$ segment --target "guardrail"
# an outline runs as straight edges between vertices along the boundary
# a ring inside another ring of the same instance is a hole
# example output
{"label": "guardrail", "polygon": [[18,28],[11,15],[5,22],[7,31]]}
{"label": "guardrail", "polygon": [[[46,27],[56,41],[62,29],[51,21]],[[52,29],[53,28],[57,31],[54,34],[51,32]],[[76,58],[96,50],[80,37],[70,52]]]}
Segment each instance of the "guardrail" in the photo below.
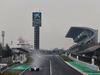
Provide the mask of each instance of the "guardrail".
{"label": "guardrail", "polygon": [[13,64],[9,64],[0,68],[0,73],[2,73],[11,67],[16,65],[20,63],[11,63]]}
{"label": "guardrail", "polygon": [[84,67],[88,68],[95,71],[99,71],[99,67],[96,65],[90,64],[79,60],[74,58],[69,55],[68,57],[72,60],[77,64]]}

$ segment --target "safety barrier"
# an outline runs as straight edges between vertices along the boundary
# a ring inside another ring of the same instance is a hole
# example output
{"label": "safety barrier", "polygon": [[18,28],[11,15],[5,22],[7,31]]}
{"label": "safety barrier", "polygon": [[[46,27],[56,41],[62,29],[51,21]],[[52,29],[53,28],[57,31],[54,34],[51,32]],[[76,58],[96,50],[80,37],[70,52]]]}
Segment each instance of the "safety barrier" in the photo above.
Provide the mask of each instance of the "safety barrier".
{"label": "safety barrier", "polygon": [[19,64],[20,63],[12,63],[10,64],[0,64],[0,73],[2,73],[11,67]]}
{"label": "safety barrier", "polygon": [[95,65],[84,62],[76,59],[70,56],[67,56],[77,64],[84,67],[88,68],[95,71],[99,71],[99,67]]}

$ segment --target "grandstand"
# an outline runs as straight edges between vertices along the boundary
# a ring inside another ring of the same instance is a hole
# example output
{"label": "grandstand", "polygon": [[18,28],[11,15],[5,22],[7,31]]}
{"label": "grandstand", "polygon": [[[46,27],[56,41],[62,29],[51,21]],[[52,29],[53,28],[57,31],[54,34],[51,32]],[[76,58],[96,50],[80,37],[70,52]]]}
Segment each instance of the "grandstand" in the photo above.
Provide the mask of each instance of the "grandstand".
{"label": "grandstand", "polygon": [[82,55],[86,54],[87,56],[91,56],[91,57],[95,55],[97,55],[97,53],[100,54],[98,53],[100,48],[100,44],[98,44],[98,30],[92,29],[93,28],[83,27],[71,27],[65,37],[68,38],[72,38],[75,43],[75,45],[71,46],[68,51],[70,53],[79,54],[77,55]]}
{"label": "grandstand", "polygon": [[77,43],[81,43],[79,44],[83,43],[92,42],[90,41],[97,43],[98,41],[98,30],[90,29],[92,28],[80,27],[71,27],[68,32],[66,36],[68,38],[73,38],[74,42]]}

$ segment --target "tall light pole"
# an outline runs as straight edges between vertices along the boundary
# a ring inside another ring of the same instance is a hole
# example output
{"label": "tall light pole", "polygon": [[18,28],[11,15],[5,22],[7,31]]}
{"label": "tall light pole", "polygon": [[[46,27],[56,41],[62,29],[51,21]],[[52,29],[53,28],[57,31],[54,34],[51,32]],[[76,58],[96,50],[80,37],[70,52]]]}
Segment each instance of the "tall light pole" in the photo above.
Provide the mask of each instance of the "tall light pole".
{"label": "tall light pole", "polygon": [[2,31],[2,45],[4,48],[4,41],[5,31]]}

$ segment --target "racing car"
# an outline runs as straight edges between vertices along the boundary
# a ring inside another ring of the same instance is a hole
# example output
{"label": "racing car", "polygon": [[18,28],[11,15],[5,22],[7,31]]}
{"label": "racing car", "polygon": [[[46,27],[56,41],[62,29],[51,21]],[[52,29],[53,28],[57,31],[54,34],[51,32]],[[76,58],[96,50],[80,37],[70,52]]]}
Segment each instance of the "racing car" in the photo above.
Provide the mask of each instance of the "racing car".
{"label": "racing car", "polygon": [[40,71],[38,70],[40,69],[35,66],[31,68],[31,71]]}

